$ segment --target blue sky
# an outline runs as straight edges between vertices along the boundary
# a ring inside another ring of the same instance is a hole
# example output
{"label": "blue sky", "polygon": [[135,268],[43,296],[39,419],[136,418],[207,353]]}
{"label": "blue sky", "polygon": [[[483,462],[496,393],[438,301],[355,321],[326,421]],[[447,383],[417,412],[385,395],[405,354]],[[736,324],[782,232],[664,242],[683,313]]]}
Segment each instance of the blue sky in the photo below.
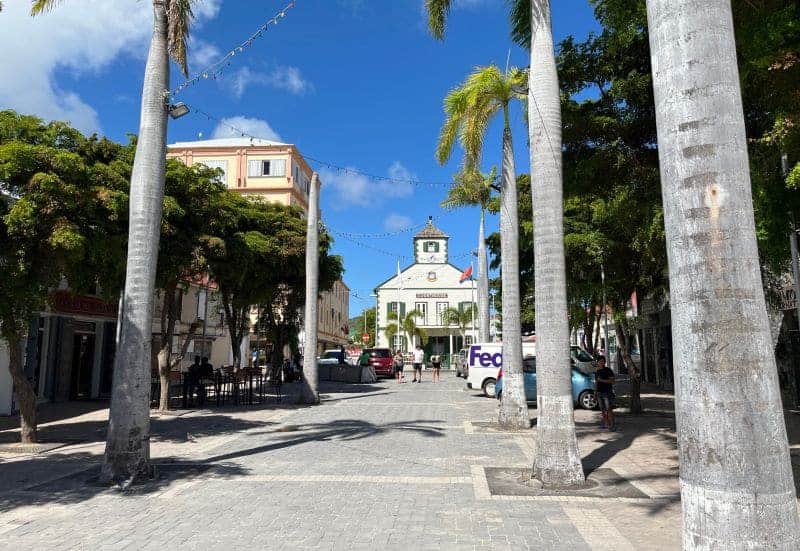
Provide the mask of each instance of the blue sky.
{"label": "blue sky", "polygon": [[[440,168],[432,155],[442,120],[442,98],[476,66],[494,63],[504,67],[510,52],[511,65],[528,66],[527,54],[509,42],[505,0],[455,0],[444,43],[433,40],[426,31],[422,0],[298,0],[284,19],[235,58],[219,80],[203,80],[181,92],[178,98],[213,115],[214,120],[195,113],[169,124],[169,142],[224,135],[229,129],[218,122],[224,119],[252,134],[296,144],[304,155],[371,174],[446,183],[457,170],[460,152],[456,151],[450,164]],[[151,14],[147,0],[67,0],[47,16],[32,20],[27,17],[28,0],[9,0],[0,16],[0,51],[6,52],[0,64],[0,109],[11,108],[48,118],[68,119],[84,132],[96,131],[118,141],[138,131],[139,99]],[[323,218],[336,237],[335,252],[345,257],[345,282],[351,287],[351,316],[372,303],[371,289],[396,271],[396,263],[410,264],[412,231],[389,237],[368,236],[421,227],[430,214],[451,238],[451,263],[466,267],[477,237],[478,210],[443,211],[439,206],[447,187],[384,183],[311,163],[321,173]],[[288,1],[207,0],[199,2],[190,50],[190,72],[198,71],[223,55],[284,6]],[[588,0],[566,0],[553,3],[553,25],[557,41],[568,34],[583,37],[596,26]],[[526,132],[519,109],[512,115],[518,174],[529,170]],[[500,128],[494,124],[486,139],[485,169],[499,161]],[[497,219],[489,218],[489,232],[497,229]],[[183,80],[174,70],[172,86]]]}

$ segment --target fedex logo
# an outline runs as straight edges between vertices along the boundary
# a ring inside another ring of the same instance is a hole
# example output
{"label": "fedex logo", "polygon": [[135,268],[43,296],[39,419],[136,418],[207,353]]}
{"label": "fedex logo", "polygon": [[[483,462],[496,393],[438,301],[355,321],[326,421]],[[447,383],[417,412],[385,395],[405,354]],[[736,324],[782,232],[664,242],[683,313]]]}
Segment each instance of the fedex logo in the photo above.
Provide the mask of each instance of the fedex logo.
{"label": "fedex logo", "polygon": [[474,346],[470,348],[469,359],[469,366],[491,367],[493,366],[498,368],[502,366],[502,351],[494,353],[487,352],[483,352],[480,346]]}

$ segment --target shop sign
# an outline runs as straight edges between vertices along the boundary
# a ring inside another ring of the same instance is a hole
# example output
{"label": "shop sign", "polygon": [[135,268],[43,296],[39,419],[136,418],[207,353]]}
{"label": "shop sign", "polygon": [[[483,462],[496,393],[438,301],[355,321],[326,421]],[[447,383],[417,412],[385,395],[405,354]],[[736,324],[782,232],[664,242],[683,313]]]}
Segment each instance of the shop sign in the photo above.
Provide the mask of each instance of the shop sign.
{"label": "shop sign", "polygon": [[446,293],[417,293],[415,298],[448,298],[448,294]]}
{"label": "shop sign", "polygon": [[52,303],[52,307],[55,312],[69,314],[93,316],[113,318],[117,318],[117,304],[106,302],[99,298],[90,296],[72,294],[67,291],[56,291],[51,295]]}

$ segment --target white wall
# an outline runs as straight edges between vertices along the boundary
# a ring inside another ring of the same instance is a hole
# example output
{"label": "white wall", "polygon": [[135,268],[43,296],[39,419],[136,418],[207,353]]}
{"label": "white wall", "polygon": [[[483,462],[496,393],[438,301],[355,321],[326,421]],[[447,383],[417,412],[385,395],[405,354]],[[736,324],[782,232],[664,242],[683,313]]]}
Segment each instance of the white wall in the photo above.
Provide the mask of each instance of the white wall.
{"label": "white wall", "polygon": [[8,364],[9,364],[9,357],[7,345],[5,341],[0,338],[0,415],[8,416],[12,414],[12,406],[13,386]]}

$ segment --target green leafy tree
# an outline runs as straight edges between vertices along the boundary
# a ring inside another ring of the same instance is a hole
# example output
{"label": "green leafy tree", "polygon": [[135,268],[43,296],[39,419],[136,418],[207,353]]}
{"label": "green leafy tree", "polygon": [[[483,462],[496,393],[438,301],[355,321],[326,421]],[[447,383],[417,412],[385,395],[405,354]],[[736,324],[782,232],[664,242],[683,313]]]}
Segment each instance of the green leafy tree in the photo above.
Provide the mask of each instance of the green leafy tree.
{"label": "green leafy tree", "polygon": [[[193,0],[152,0],[154,23],[144,76],[139,133],[130,187],[129,231],[126,278],[122,301],[121,321],[115,364],[109,427],[102,476],[104,480],[129,480],[139,476],[149,476],[149,388],[153,300],[157,268],[159,232],[165,177],[170,65],[171,57],[187,75],[187,40],[192,19]],[[33,0],[31,14],[38,15],[54,8],[61,0]]]}
{"label": "green leafy tree", "polygon": [[448,325],[454,325],[458,326],[459,332],[462,338],[462,342],[466,343],[466,337],[467,329],[471,327],[474,328],[478,315],[478,307],[472,303],[470,307],[461,309],[452,307],[445,309],[442,314],[443,321]]}
{"label": "green leafy tree", "polygon": [[389,342],[392,343],[395,336],[400,335],[408,344],[409,350],[417,339],[423,346],[427,341],[427,332],[416,324],[416,319],[424,317],[420,311],[416,310],[412,310],[405,313],[389,312],[388,317],[389,322],[385,330],[385,334]]}
{"label": "green leafy tree", "polygon": [[361,345],[361,335],[365,333],[369,334],[369,343],[365,344],[374,346],[377,341],[375,332],[376,324],[376,307],[365,308],[359,315],[350,319],[349,323],[351,334],[354,335],[353,341]]}
{"label": "green leafy tree", "polygon": [[220,205],[231,192],[219,180],[218,170],[208,168],[201,164],[188,166],[176,160],[169,160],[167,164],[164,203],[162,211],[161,233],[157,277],[158,296],[161,301],[160,331],[160,345],[158,353],[158,368],[161,385],[160,390],[159,409],[163,411],[169,409],[169,374],[182,360],[195,333],[202,325],[198,322],[192,322],[177,355],[171,353],[178,311],[177,304],[181,301],[187,281],[199,281],[207,271],[203,250],[203,246],[220,228],[222,224],[218,217]]}
{"label": "green leafy tree", "polygon": [[36,393],[25,375],[21,348],[31,321],[48,305],[52,292],[65,277],[74,291],[78,291],[102,283],[105,291],[113,293],[113,277],[103,282],[97,279],[118,270],[121,263],[118,233],[115,226],[126,206],[124,163],[120,166],[115,160],[123,148],[105,140],[88,139],[67,125],[59,122],[46,124],[34,117],[19,115],[12,111],[1,111],[0,117],[0,265],[4,276],[0,280],[0,335],[8,343],[10,358],[9,366],[20,408],[21,440],[26,443],[36,441]]}

